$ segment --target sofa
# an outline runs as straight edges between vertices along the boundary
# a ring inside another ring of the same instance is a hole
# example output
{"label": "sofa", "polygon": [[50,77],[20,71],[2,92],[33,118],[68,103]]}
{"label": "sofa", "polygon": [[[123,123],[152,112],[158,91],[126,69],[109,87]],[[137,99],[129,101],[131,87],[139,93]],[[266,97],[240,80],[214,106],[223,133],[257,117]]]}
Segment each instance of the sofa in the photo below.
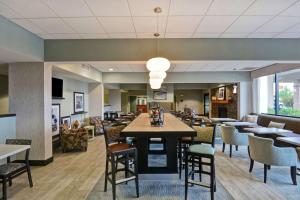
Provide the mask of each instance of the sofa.
{"label": "sofa", "polygon": [[270,115],[264,114],[259,114],[258,116],[257,123],[259,126],[268,127],[268,126],[271,121],[274,122],[281,123],[285,123],[285,125],[284,129],[290,130],[294,132],[295,133],[300,134],[300,118],[287,117]]}
{"label": "sofa", "polygon": [[76,150],[87,151],[88,145],[88,138],[89,138],[87,130],[83,128],[73,129],[68,129],[68,127],[63,126],[60,130],[61,143],[62,151],[65,152],[69,151],[70,150]]}
{"label": "sofa", "polygon": [[85,120],[85,125],[88,126],[94,126],[94,131],[95,135],[101,135],[103,134],[103,130],[101,121],[101,117],[97,116],[92,116],[94,117],[90,117]]}

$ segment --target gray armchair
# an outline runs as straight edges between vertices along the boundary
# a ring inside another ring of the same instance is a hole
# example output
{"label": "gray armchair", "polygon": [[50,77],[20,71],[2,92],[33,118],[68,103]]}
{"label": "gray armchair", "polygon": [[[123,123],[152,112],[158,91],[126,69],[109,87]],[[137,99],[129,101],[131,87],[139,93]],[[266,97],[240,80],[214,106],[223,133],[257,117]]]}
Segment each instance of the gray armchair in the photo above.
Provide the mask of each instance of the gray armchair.
{"label": "gray armchair", "polygon": [[238,146],[248,146],[248,135],[252,135],[252,133],[240,133],[235,127],[231,126],[221,126],[221,135],[223,142],[223,153],[225,150],[225,145],[228,144],[230,145],[230,157],[232,157],[232,145],[235,145],[236,147],[236,151]]}
{"label": "gray armchair", "polygon": [[249,136],[249,144],[250,160],[251,158],[249,172],[252,172],[254,163],[254,161],[264,164],[264,183],[266,183],[267,179],[267,171],[272,165],[277,166],[289,166],[291,169],[291,173],[292,181],[294,185],[297,185],[296,178],[296,174],[297,168],[296,170],[297,162],[297,154],[295,148],[287,147],[289,148],[280,148],[273,145],[273,140],[268,138],[264,138],[255,136]]}

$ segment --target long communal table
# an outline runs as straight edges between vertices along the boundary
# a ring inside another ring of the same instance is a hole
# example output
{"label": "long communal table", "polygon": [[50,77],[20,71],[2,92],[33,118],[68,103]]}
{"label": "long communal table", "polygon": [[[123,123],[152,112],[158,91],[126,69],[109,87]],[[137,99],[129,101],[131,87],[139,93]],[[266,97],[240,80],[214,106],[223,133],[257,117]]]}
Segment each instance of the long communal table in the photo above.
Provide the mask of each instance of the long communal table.
{"label": "long communal table", "polygon": [[[173,115],[168,113],[164,113],[164,126],[160,127],[151,126],[150,122],[151,120],[148,113],[142,113],[133,121],[121,132],[121,136],[126,137],[133,137],[137,140],[138,160],[138,169],[139,173],[177,173],[177,142],[180,137],[193,137],[197,135],[195,130],[188,126]],[[149,166],[148,159],[149,151],[148,144],[149,138],[164,138],[166,142],[166,167],[157,167]]]}

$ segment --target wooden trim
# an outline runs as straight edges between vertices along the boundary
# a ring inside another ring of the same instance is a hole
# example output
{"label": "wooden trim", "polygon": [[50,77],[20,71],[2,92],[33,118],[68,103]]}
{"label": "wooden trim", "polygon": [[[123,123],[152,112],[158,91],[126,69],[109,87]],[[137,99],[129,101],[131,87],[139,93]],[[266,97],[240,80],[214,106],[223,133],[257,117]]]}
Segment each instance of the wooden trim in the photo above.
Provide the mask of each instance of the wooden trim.
{"label": "wooden trim", "polygon": [[16,116],[16,114],[0,114],[0,118],[3,118]]}

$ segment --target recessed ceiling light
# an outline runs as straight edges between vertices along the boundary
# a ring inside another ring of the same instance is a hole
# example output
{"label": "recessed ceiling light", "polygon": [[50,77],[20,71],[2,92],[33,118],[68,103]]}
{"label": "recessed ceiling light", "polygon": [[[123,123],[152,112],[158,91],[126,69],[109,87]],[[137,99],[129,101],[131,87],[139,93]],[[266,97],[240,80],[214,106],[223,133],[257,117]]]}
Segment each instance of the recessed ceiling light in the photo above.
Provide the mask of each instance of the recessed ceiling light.
{"label": "recessed ceiling light", "polygon": [[114,69],[112,68],[107,69],[110,71],[114,71]]}

